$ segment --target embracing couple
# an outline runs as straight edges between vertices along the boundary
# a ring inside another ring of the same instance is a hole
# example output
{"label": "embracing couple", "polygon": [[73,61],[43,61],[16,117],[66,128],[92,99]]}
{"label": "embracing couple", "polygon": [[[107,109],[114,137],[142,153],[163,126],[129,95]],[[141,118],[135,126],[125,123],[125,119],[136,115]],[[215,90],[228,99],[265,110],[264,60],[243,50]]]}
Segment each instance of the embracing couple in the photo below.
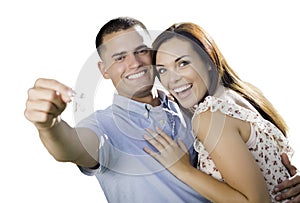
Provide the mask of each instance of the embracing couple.
{"label": "embracing couple", "polygon": [[[108,202],[226,202],[300,202],[300,180],[295,167],[288,161],[293,152],[287,141],[287,125],[271,104],[256,87],[240,79],[228,64],[212,38],[199,26],[193,23],[184,23],[174,24],[158,35],[153,43],[145,26],[138,20],[127,17],[120,17],[109,21],[100,30],[96,38],[96,46],[100,59],[98,65],[99,70],[105,79],[110,79],[118,92],[114,95],[112,105],[103,110],[98,110],[72,127],[60,117],[74,93],[71,88],[53,79],[38,78],[33,87],[29,89],[25,112],[26,118],[34,124],[44,145],[52,156],[58,161],[75,163],[84,174],[96,176],[103,190]],[[163,89],[155,88],[155,77],[159,79]]]}

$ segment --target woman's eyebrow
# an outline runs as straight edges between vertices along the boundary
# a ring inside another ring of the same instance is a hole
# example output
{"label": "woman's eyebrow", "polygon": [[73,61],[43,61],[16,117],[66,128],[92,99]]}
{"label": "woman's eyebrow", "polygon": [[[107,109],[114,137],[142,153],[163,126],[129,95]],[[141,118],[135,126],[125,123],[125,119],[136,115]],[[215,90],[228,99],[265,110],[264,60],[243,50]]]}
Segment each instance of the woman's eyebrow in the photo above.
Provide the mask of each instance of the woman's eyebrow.
{"label": "woman's eyebrow", "polygon": [[[183,55],[175,59],[175,63],[182,59],[182,58],[190,56],[188,55]],[[165,66],[162,64],[156,64],[156,66]]]}
{"label": "woman's eyebrow", "polygon": [[181,56],[175,59],[175,62],[177,62],[183,58],[188,56],[189,55],[185,55]]}

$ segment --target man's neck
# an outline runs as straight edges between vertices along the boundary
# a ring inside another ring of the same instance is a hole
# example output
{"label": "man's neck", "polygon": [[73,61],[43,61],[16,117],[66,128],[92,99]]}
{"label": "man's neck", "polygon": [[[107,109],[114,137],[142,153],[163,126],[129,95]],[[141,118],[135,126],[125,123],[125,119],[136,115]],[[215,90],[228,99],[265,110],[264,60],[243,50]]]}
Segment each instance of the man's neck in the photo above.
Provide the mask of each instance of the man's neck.
{"label": "man's neck", "polygon": [[149,104],[153,106],[158,106],[160,105],[160,101],[158,97],[153,98],[153,95],[151,94],[145,97],[139,98],[134,97],[131,99],[139,102],[144,103],[145,103]]}

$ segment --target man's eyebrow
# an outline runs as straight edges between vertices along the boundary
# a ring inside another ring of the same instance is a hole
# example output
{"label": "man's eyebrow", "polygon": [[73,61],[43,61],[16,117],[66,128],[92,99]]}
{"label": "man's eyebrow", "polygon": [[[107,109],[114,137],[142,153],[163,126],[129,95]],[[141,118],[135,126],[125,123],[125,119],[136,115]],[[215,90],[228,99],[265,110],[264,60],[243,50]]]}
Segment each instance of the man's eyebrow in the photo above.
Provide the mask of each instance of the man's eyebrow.
{"label": "man's eyebrow", "polygon": [[[121,51],[123,52],[116,53],[111,56],[111,58],[113,58],[125,55],[129,52],[126,51]],[[135,50],[139,50],[144,48],[151,49],[151,48],[145,45],[141,45],[137,47],[136,46]]]}
{"label": "man's eyebrow", "polygon": [[151,48],[145,45],[141,45],[136,48],[134,49],[137,50],[144,48],[151,49]]}
{"label": "man's eyebrow", "polygon": [[111,56],[111,58],[113,58],[125,55],[126,54],[128,53],[125,51],[121,51],[123,52],[116,53]]}

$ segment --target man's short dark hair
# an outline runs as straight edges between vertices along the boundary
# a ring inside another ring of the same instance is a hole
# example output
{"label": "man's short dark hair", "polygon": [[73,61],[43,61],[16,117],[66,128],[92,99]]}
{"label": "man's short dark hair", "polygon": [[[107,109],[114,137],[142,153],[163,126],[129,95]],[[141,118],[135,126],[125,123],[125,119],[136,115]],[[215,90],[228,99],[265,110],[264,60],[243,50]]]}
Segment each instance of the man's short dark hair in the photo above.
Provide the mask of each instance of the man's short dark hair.
{"label": "man's short dark hair", "polygon": [[119,17],[109,21],[101,28],[96,37],[96,42],[95,40],[97,50],[100,57],[100,52],[99,47],[102,45],[104,36],[105,36],[114,32],[123,31],[121,30],[126,30],[133,27],[138,26],[147,31],[147,30],[144,24],[141,22],[133,18],[129,17]]}

